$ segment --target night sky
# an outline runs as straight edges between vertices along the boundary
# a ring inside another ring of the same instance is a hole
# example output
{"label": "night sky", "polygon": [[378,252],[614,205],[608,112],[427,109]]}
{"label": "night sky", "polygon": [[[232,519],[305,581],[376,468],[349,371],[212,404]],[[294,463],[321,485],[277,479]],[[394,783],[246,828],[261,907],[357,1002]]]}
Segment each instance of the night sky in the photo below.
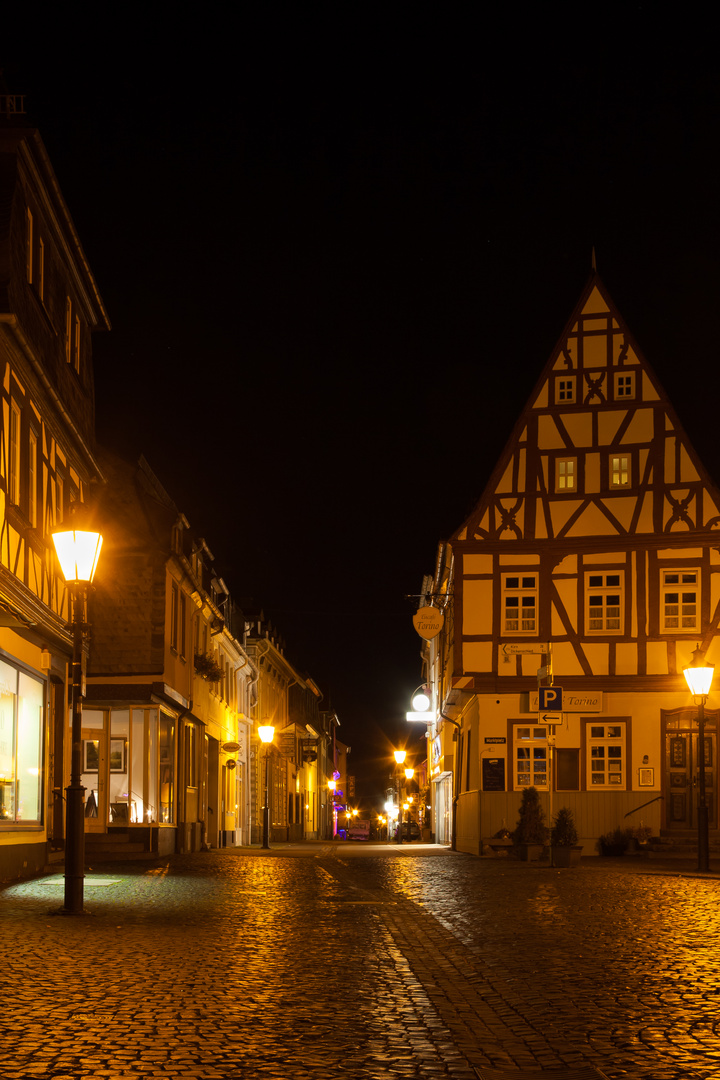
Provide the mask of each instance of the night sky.
{"label": "night sky", "polygon": [[64,11],[56,26],[5,33],[0,58],[7,90],[26,94],[30,122],[39,126],[114,327],[94,342],[99,440],[131,457],[143,452],[176,503],[207,542],[235,599],[253,596],[285,637],[287,658],[317,681],[339,717],[359,778],[387,762],[392,742],[411,738],[404,717],[409,694],[420,681],[420,641],[410,623],[423,574],[432,572],[437,544],[461,523],[477,499],[589,275],[594,246],[599,272],[670,397],[705,464],[720,480],[716,314],[720,289],[718,188],[720,89],[710,30],[648,4],[605,5],[581,25],[569,5],[513,5],[493,15],[474,5],[273,5],[226,20],[230,7],[204,6],[205,31],[196,24],[196,9],[111,4],[96,10],[114,25],[93,25]]}

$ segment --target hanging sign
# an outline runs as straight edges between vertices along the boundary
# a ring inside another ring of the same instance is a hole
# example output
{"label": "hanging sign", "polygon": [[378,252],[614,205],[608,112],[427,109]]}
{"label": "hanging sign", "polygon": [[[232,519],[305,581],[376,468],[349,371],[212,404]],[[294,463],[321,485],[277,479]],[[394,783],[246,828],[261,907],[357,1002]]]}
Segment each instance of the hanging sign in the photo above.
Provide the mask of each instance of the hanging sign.
{"label": "hanging sign", "polygon": [[433,639],[442,629],[444,622],[444,613],[437,608],[429,606],[420,607],[413,617],[413,624],[418,634],[423,638],[427,640]]}

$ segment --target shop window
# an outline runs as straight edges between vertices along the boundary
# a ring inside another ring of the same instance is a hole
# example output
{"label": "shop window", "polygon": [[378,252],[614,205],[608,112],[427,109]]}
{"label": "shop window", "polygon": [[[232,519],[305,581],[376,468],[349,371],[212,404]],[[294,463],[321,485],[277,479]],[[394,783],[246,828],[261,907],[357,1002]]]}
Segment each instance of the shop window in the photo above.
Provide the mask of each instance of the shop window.
{"label": "shop window", "polygon": [[504,632],[535,635],[537,631],[538,574],[503,574],[502,579],[502,624]]}
{"label": "shop window", "polygon": [[617,571],[610,573],[586,573],[586,630],[592,633],[617,633],[621,631],[623,612],[623,575]]}
{"label": "shop window", "polygon": [[548,744],[546,727],[515,725],[514,730],[514,786],[515,790],[533,786],[539,789],[548,789]]}
{"label": "shop window", "polygon": [[586,725],[587,737],[587,789],[624,789],[626,785],[625,777],[626,767],[626,726],[624,722],[599,724],[591,722]]}
{"label": "shop window", "polygon": [[42,816],[42,758],[44,703],[44,683],[4,661],[0,661],[0,827],[41,823]]}
{"label": "shop window", "polygon": [[699,629],[699,570],[662,570],[661,575],[661,631],[666,632],[691,632]]}

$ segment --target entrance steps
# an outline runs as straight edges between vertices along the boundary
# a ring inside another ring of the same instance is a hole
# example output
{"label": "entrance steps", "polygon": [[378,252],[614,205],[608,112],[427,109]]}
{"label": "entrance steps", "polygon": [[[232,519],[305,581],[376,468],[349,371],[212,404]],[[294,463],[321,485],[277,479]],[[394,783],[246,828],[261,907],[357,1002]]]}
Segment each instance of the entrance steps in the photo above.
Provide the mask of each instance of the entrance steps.
{"label": "entrance steps", "polygon": [[[661,830],[660,836],[651,838],[648,844],[650,858],[693,858],[697,856],[697,832],[693,830]],[[709,853],[715,856],[720,856],[720,832],[711,829],[709,836]]]}
{"label": "entrance steps", "polygon": [[131,840],[130,833],[126,831],[114,831],[106,833],[85,833],[85,848],[86,862],[90,862],[94,859],[103,861],[128,860],[143,858],[157,858],[157,853],[147,852],[144,842],[136,840]]}

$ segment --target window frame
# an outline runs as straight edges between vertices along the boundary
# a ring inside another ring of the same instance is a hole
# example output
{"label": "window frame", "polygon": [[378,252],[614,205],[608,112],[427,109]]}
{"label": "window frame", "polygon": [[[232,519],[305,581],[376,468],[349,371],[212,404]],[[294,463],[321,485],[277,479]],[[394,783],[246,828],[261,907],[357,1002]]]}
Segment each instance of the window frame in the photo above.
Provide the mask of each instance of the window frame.
{"label": "window frame", "polygon": [[[696,634],[701,626],[701,571],[699,567],[660,567],[659,611],[660,633],[679,635],[684,634]],[[693,575],[695,579],[694,589],[695,597],[695,618],[692,625],[682,625],[683,611],[683,598],[679,596],[677,614],[678,624],[673,626],[668,625],[667,601],[666,597],[673,592],[681,594],[686,583],[681,580],[675,583],[665,581],[666,575],[674,575],[681,578],[685,575]]]}
{"label": "window frame", "polygon": [[[501,574],[500,600],[501,606],[500,620],[503,634],[521,635],[535,637],[539,635],[539,570],[528,571],[524,569],[518,570],[504,570]],[[515,595],[519,598],[518,609],[517,628],[513,629],[508,626],[509,619],[506,614],[508,610],[507,598]],[[522,599],[534,597],[533,611],[534,629],[523,627],[522,609],[531,605],[524,605]],[[533,586],[524,584],[525,579],[532,577],[534,582]],[[518,579],[518,586],[508,585],[508,581]]]}
{"label": "window frame", "polygon": [[[611,452],[608,457],[608,483],[610,490],[616,491],[623,490],[631,490],[633,483],[633,462],[631,453]],[[620,479],[614,480],[615,473],[619,476],[626,475],[628,481],[624,482]],[[616,469],[615,462],[627,462],[625,467],[619,464]]]}
{"label": "window frame", "polygon": [[[626,401],[635,400],[637,382],[635,370],[624,368],[615,372],[613,381],[614,397],[615,401]],[[629,393],[621,393],[621,380],[629,380]]]}
{"label": "window frame", "polygon": [[[583,717],[584,725],[583,731],[585,744],[584,758],[585,762],[585,791],[628,791],[629,725],[625,719],[604,717],[600,718]],[[619,769],[611,771],[608,767],[610,763],[610,754],[593,754],[593,749],[621,749],[621,754],[613,755],[619,762]],[[596,784],[592,782],[593,775],[599,775],[601,770],[592,768],[593,762],[598,763],[604,759],[606,767],[602,771],[605,782]],[[620,732],[618,736],[607,735],[608,730],[619,728]],[[603,728],[603,736],[593,734],[592,728]],[[618,775],[618,782],[608,782],[607,778],[611,775]]]}
{"label": "window frame", "polygon": [[[554,494],[572,494],[576,495],[578,492],[578,461],[577,456],[559,456],[555,458],[554,477]],[[560,479],[566,479],[568,475],[567,466],[571,466],[570,473],[573,481],[572,485],[563,485]],[[560,477],[563,472],[564,476]]]}
{"label": "window frame", "polygon": [[[587,635],[619,635],[624,632],[626,591],[625,586],[625,568],[598,568],[584,570],[584,611],[585,625],[584,630]],[[607,612],[608,605],[604,602],[600,605],[593,605],[596,609],[602,606],[602,627],[591,627],[591,620],[598,617],[591,615],[591,608],[590,599],[594,596],[612,597],[617,591],[619,599],[617,605],[619,609],[617,616],[609,616]],[[591,577],[603,577],[603,585],[591,585]],[[619,579],[619,585],[609,584],[607,578],[617,575]],[[618,626],[608,626],[608,620],[617,618]]]}
{"label": "window frame", "polygon": [[[531,720],[513,721],[512,726],[512,791],[522,791],[533,785],[539,791],[549,791],[550,773],[550,748],[548,738],[549,732],[548,725],[539,724]],[[526,747],[530,752],[526,758],[527,766],[523,768],[522,775],[528,774],[528,783],[520,782],[520,757],[518,750]],[[535,765],[536,759],[538,763],[544,761],[544,770],[536,769]],[[544,749],[544,756],[534,754],[535,749]],[[528,731],[527,739],[521,738],[520,731]],[[544,771],[544,783],[536,778],[542,776]]]}

